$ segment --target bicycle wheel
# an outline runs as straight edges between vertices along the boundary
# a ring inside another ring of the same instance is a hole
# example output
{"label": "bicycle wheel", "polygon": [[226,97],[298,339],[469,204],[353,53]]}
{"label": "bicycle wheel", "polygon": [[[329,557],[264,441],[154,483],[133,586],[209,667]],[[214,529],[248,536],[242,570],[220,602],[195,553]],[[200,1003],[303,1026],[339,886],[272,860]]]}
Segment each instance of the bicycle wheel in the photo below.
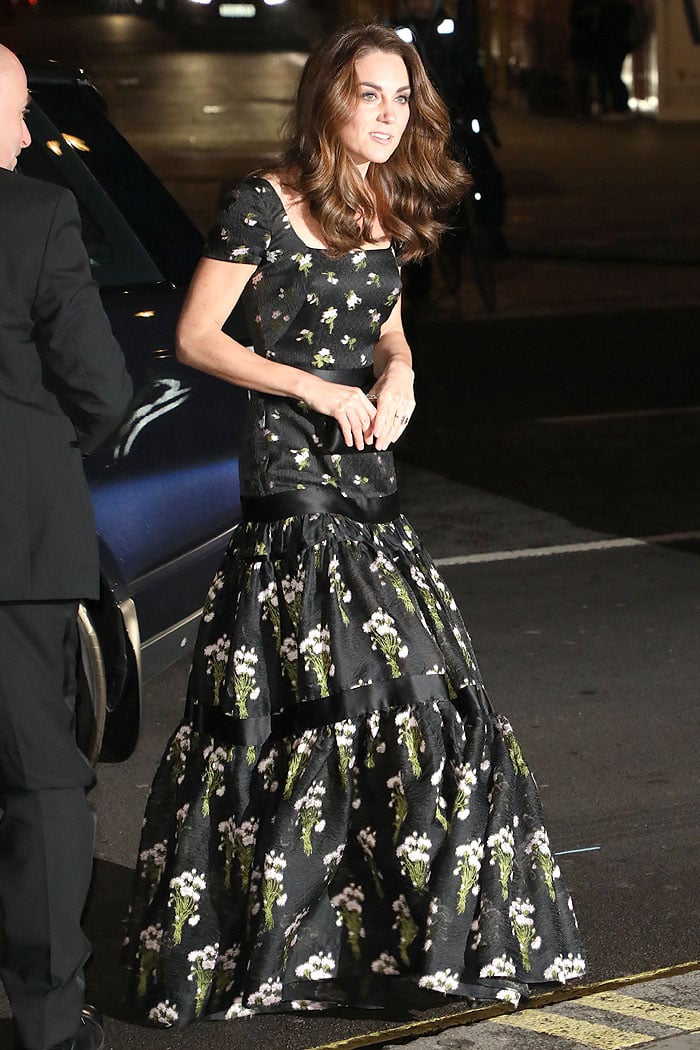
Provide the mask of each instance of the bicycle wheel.
{"label": "bicycle wheel", "polygon": [[492,258],[492,245],[491,238],[479,215],[478,210],[472,199],[468,198],[463,203],[461,216],[464,226],[464,238],[465,246],[470,258],[479,294],[486,309],[493,313],[497,307],[497,297],[496,276]]}
{"label": "bicycle wheel", "polygon": [[462,258],[463,248],[462,239],[456,230],[449,230],[444,236],[437,253],[436,258],[445,292],[451,295],[456,295],[460,286],[462,274]]}

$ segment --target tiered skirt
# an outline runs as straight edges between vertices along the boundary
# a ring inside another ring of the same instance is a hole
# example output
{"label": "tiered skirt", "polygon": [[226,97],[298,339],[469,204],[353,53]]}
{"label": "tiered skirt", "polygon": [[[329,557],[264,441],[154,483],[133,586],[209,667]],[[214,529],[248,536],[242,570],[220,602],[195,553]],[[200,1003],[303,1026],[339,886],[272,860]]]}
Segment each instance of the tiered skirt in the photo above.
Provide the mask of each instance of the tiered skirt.
{"label": "tiered skirt", "polygon": [[408,989],[517,1004],[532,986],[576,979],[585,969],[573,908],[544,825],[537,788],[508,721],[492,712],[467,632],[449,590],[405,517],[384,523],[361,523],[340,515],[321,513],[238,526],[208,595],[195,652],[184,719],[171,739],[151,789],[143,830],[127,944],[132,972],[131,995],[155,1025],[182,1025],[203,1017],[230,1019],[262,1011],[381,1006]]}

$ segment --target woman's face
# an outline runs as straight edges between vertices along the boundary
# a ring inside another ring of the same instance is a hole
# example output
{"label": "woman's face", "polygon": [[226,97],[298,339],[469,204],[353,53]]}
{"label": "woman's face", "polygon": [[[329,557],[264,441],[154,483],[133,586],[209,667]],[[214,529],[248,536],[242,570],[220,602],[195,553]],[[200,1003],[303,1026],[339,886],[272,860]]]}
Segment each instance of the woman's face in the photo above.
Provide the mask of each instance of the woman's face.
{"label": "woman's face", "polygon": [[384,163],[389,159],[397,147],[408,122],[410,113],[410,86],[408,70],[402,58],[398,54],[375,51],[362,56],[355,64],[355,72],[358,96],[355,112],[347,124],[341,129],[340,138],[352,159],[365,174],[370,163]]}

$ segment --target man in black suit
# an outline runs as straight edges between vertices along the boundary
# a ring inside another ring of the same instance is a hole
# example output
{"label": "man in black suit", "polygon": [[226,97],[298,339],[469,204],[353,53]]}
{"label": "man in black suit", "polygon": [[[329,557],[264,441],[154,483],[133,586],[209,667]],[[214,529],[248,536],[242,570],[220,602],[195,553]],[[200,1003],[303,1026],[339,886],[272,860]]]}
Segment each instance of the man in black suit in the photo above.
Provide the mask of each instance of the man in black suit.
{"label": "man in black suit", "polygon": [[14,173],[18,155],[31,142],[24,117],[29,100],[24,69],[14,54],[0,45],[0,530],[0,833],[1,975],[11,1003],[20,1050],[97,1050],[105,1044],[99,1013],[85,1004],[83,967],[90,950],[80,924],[91,876],[94,840],[94,814],[85,797],[95,775],[74,741],[77,642],[76,615],[78,600],[99,595],[97,540],[81,455],[92,450],[121,422],[133,389],[91,276],[75,199],[67,190]]}

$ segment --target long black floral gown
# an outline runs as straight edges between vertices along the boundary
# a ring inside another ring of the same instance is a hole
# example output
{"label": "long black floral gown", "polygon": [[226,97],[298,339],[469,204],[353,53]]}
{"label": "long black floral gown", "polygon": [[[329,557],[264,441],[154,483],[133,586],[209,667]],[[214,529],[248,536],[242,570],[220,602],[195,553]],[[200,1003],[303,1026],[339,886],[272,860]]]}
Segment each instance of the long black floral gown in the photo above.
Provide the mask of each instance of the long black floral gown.
{"label": "long black floral gown", "polygon": [[[182,1025],[201,1017],[234,1018],[261,1011],[378,1004],[405,985],[481,1000],[500,999],[516,1004],[531,984],[575,979],[585,970],[574,913],[543,823],[537,790],[509,723],[489,707],[466,629],[445,584],[398,506],[392,453],[345,451],[328,421],[292,399],[252,393],[240,471],[244,515],[207,597],[191,673],[185,719],[172,737],[154,781],[146,811],[127,944],[133,972],[131,994],[158,1025]],[[254,176],[244,182],[205,245],[210,258],[257,265],[244,297],[257,354],[346,383],[370,386],[373,346],[399,295],[400,281],[393,249],[355,250],[337,260],[299,240],[271,183]]]}

